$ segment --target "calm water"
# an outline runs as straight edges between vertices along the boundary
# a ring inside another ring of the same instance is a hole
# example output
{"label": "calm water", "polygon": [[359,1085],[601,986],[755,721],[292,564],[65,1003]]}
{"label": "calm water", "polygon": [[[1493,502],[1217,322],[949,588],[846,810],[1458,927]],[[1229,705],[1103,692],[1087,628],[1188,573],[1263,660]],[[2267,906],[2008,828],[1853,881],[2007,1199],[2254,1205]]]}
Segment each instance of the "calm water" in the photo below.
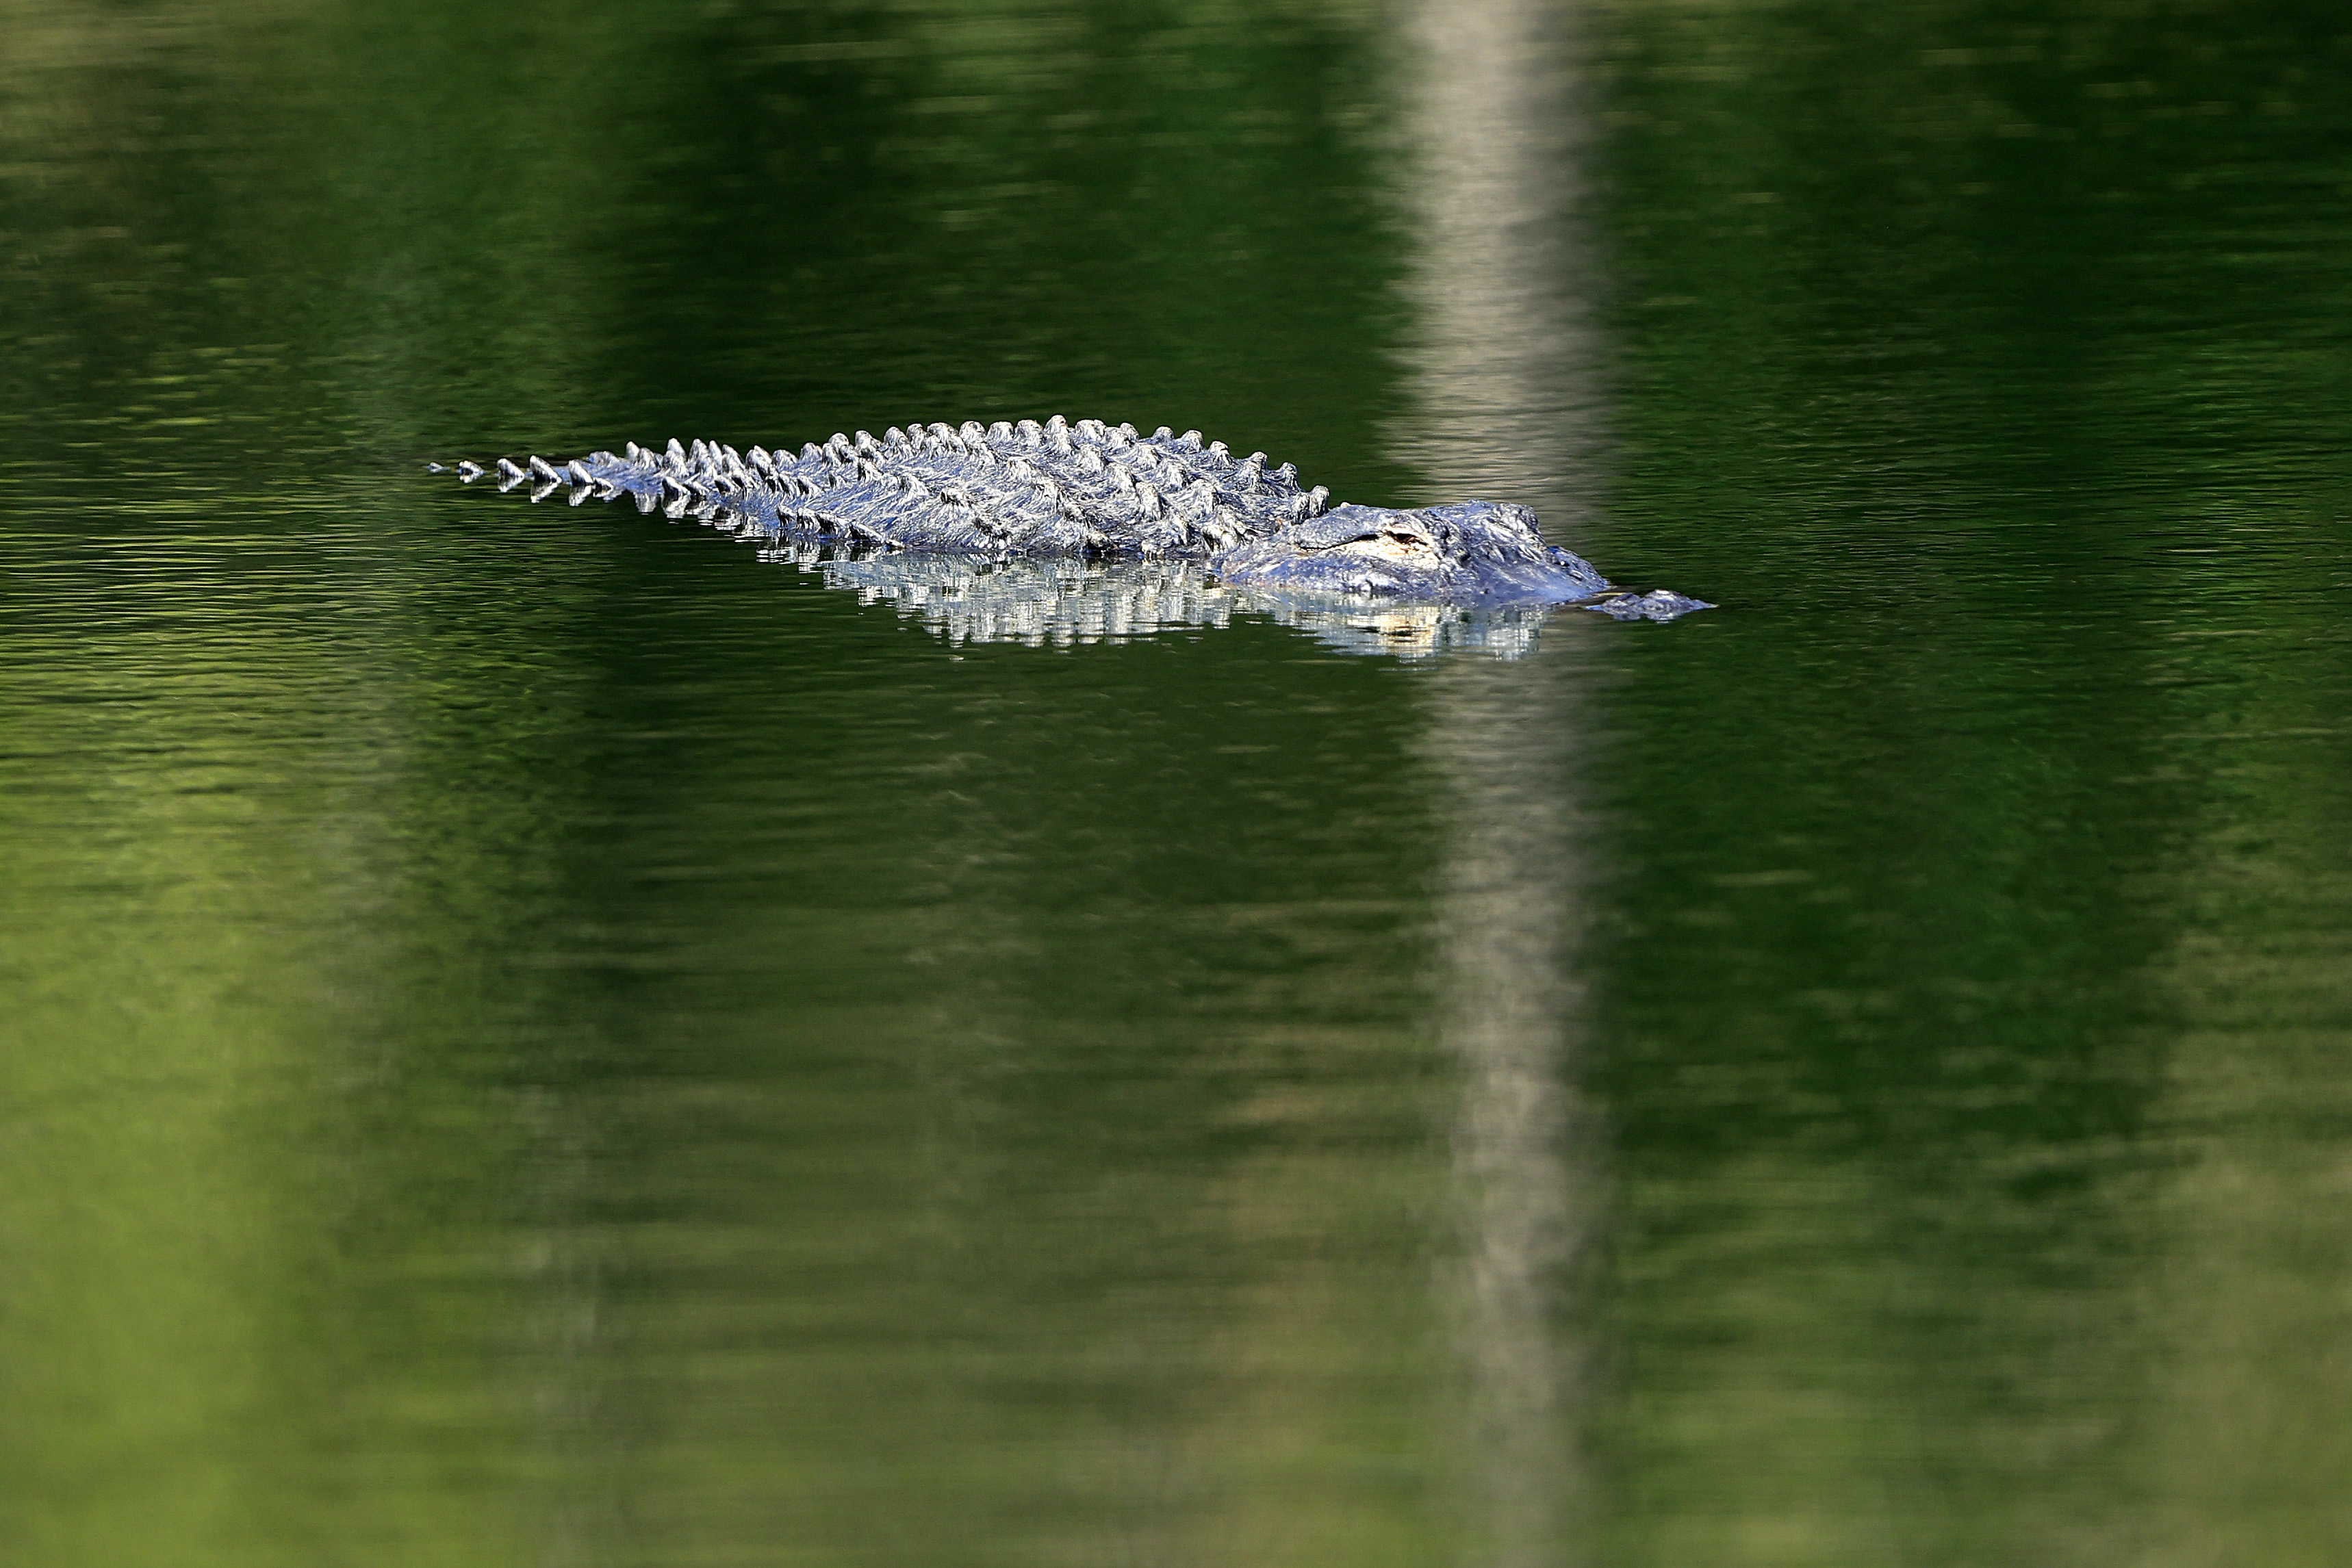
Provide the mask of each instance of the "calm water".
{"label": "calm water", "polygon": [[[222,5],[3,3],[0,112],[0,1557],[28,1568],[461,1564],[2335,1565],[2352,1556],[2352,32],[2317,1],[1293,5]],[[1203,430],[1364,501],[1517,498],[1617,578],[1722,602],[1674,626],[1577,619],[1449,652],[1445,627],[1298,625],[1246,608],[1034,647],[996,622],[848,591],[706,528],[430,480],[422,461],[703,435],[743,444],[1050,412]]]}

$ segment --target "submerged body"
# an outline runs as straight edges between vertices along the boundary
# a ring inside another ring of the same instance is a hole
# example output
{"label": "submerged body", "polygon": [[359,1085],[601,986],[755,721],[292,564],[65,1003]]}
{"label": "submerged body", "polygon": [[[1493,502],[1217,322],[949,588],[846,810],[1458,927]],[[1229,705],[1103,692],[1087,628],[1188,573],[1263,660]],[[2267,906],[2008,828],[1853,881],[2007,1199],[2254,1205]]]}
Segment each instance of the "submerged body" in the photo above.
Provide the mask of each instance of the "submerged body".
{"label": "submerged body", "polygon": [[503,487],[530,481],[543,495],[568,485],[577,499],[634,496],[642,509],[716,519],[754,537],[866,549],[922,551],[989,561],[1028,556],[1200,559],[1222,583],[1289,592],[1462,605],[1576,605],[1625,619],[1664,620],[1709,605],[1663,591],[1638,596],[1617,589],[1583,559],[1544,543],[1528,507],[1476,500],[1415,510],[1331,504],[1326,489],[1303,487],[1290,464],[1270,467],[1263,452],[1237,458],[1221,443],[1087,420],[1070,424],[1058,415],[1045,423],[912,426],[877,438],[862,431],[790,453],[673,442],[663,451],[629,447],[559,464],[534,456],[524,465],[501,458],[493,471],[460,464],[467,481],[495,471]]}

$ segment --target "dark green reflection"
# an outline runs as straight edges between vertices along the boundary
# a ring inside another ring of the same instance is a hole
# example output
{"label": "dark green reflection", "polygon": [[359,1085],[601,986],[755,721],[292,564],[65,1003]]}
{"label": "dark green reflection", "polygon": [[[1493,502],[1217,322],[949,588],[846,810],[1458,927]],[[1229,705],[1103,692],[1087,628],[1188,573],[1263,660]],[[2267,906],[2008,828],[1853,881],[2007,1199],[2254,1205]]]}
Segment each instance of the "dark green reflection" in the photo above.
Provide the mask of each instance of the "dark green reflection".
{"label": "dark green reflection", "polygon": [[2333,1561],[2352,1525],[2335,1496],[2347,1438],[2303,1387],[2347,1258],[2312,1218],[2337,1156],[2274,1119],[2290,1103],[2340,1128],[2341,944],[2340,741],[2330,718],[2346,666],[2329,604],[2346,538],[2346,42],[2338,18],[2315,5],[1620,7],[1610,15],[1612,202],[1627,383],[1614,528],[1748,613],[1641,649],[1641,727],[1621,755],[1630,884],[1608,981],[1614,1053],[1606,1070],[1629,1201],[1607,1294],[1626,1355],[1604,1442],[1622,1481],[1612,1538],[1626,1562]]}

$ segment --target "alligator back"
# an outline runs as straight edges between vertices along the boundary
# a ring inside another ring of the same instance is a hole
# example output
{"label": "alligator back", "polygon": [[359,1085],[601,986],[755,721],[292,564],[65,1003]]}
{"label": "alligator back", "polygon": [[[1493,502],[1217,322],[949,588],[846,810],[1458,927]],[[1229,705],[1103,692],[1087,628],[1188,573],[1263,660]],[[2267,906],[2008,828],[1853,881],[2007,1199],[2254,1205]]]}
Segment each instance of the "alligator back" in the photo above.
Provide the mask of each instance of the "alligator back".
{"label": "alligator back", "polygon": [[[500,458],[496,469],[504,487],[526,482],[612,498],[625,493],[673,517],[716,515],[772,537],[859,543],[977,557],[1100,555],[1202,557],[1322,515],[1328,492],[1303,487],[1290,464],[1270,466],[1264,452],[1239,457],[1197,433],[1139,434],[1132,425],[1055,417],[1045,422],[914,425],[876,437],[860,430],[793,454],[706,444],[605,452],[560,464],[535,456],[523,465]],[[488,471],[468,463],[458,469],[469,481]]]}

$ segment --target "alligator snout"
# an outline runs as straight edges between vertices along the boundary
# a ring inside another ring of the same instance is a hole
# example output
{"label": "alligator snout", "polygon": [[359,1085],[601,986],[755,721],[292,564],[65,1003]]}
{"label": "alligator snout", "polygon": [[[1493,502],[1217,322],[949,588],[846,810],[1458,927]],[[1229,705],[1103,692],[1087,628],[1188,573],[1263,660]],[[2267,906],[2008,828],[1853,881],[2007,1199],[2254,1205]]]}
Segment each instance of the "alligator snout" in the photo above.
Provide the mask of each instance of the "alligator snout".
{"label": "alligator snout", "polygon": [[1424,509],[1404,510],[1348,505],[1212,556],[1211,567],[1225,583],[1305,591],[1455,603],[1563,603],[1589,596],[1611,586],[1588,562],[1545,545],[1524,507],[1475,501]]}

